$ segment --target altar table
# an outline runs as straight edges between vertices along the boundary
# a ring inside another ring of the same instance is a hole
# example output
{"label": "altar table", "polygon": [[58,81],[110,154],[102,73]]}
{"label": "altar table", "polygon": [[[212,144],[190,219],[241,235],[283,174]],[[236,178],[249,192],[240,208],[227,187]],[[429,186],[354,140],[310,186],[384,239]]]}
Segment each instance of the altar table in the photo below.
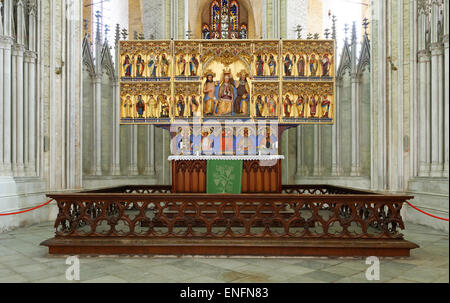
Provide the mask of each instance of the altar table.
{"label": "altar table", "polygon": [[208,161],[216,160],[229,161],[243,161],[241,193],[281,193],[282,186],[281,179],[281,161],[285,157],[281,155],[260,155],[238,156],[198,156],[189,155],[185,156],[171,156],[167,159],[172,162],[172,193],[207,193],[207,166]]}

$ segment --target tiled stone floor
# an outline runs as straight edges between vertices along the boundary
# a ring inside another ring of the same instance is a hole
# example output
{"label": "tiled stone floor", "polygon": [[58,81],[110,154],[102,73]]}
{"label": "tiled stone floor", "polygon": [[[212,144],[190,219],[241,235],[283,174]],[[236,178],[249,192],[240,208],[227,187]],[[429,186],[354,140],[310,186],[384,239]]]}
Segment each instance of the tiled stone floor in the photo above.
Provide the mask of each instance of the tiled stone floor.
{"label": "tiled stone floor", "polygon": [[[206,283],[235,282],[292,282],[299,283],[322,282],[358,282],[363,283],[372,282],[449,282],[449,238],[447,233],[418,225],[407,224],[404,232],[406,239],[420,245],[421,248],[413,250],[411,258],[380,258],[380,281],[366,281],[365,272],[369,266],[365,264],[365,258],[241,258],[169,257],[80,257],[80,280],[75,283],[102,282],[187,282],[192,283],[201,282]],[[48,256],[48,249],[38,245],[43,241],[54,236],[53,223],[49,222],[0,234],[0,282],[41,282],[45,283],[66,282],[65,273],[68,267],[65,257]]]}

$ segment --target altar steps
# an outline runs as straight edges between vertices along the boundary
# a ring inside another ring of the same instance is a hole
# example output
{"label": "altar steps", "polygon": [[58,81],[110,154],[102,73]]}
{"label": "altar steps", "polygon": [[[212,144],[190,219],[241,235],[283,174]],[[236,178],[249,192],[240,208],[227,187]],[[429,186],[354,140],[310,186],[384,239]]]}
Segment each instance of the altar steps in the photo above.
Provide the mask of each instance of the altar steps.
{"label": "altar steps", "polygon": [[301,256],[356,257],[374,256],[383,257],[409,257],[411,250],[420,246],[405,240],[387,239],[290,239],[286,238],[274,239],[238,239],[234,238],[218,239],[211,239],[205,238],[199,239],[159,238],[161,239],[109,237],[105,238],[73,238],[55,237],[40,244],[49,248],[49,254],[54,255],[148,255],[205,256],[273,256],[284,257]]}

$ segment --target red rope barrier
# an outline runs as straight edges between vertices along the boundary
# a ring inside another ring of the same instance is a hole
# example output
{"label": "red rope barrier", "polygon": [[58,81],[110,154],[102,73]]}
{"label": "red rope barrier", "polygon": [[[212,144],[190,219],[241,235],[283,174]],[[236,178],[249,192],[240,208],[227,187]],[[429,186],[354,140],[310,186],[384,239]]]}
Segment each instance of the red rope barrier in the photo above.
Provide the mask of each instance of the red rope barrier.
{"label": "red rope barrier", "polygon": [[434,218],[446,221],[447,221],[448,223],[449,219],[439,217],[426,212],[414,206],[408,202],[407,202],[409,206],[410,206],[416,210],[425,214]]}
{"label": "red rope barrier", "polygon": [[4,216],[15,215],[24,213],[32,211],[45,206],[51,203],[54,199],[52,199],[47,202],[41,205],[34,207],[33,208],[22,211],[12,213],[8,213],[2,214],[0,212],[0,216]]}

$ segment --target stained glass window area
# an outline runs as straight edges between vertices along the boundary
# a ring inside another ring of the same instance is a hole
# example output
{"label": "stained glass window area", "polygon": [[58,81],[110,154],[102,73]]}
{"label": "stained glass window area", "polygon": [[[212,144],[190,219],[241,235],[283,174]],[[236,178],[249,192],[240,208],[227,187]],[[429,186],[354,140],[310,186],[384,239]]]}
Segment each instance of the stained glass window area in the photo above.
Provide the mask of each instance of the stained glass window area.
{"label": "stained glass window area", "polygon": [[223,0],[219,1],[215,0],[210,3],[210,24],[203,24],[202,29],[202,39],[248,39],[248,28],[246,23],[240,23],[240,6],[237,0]]}

